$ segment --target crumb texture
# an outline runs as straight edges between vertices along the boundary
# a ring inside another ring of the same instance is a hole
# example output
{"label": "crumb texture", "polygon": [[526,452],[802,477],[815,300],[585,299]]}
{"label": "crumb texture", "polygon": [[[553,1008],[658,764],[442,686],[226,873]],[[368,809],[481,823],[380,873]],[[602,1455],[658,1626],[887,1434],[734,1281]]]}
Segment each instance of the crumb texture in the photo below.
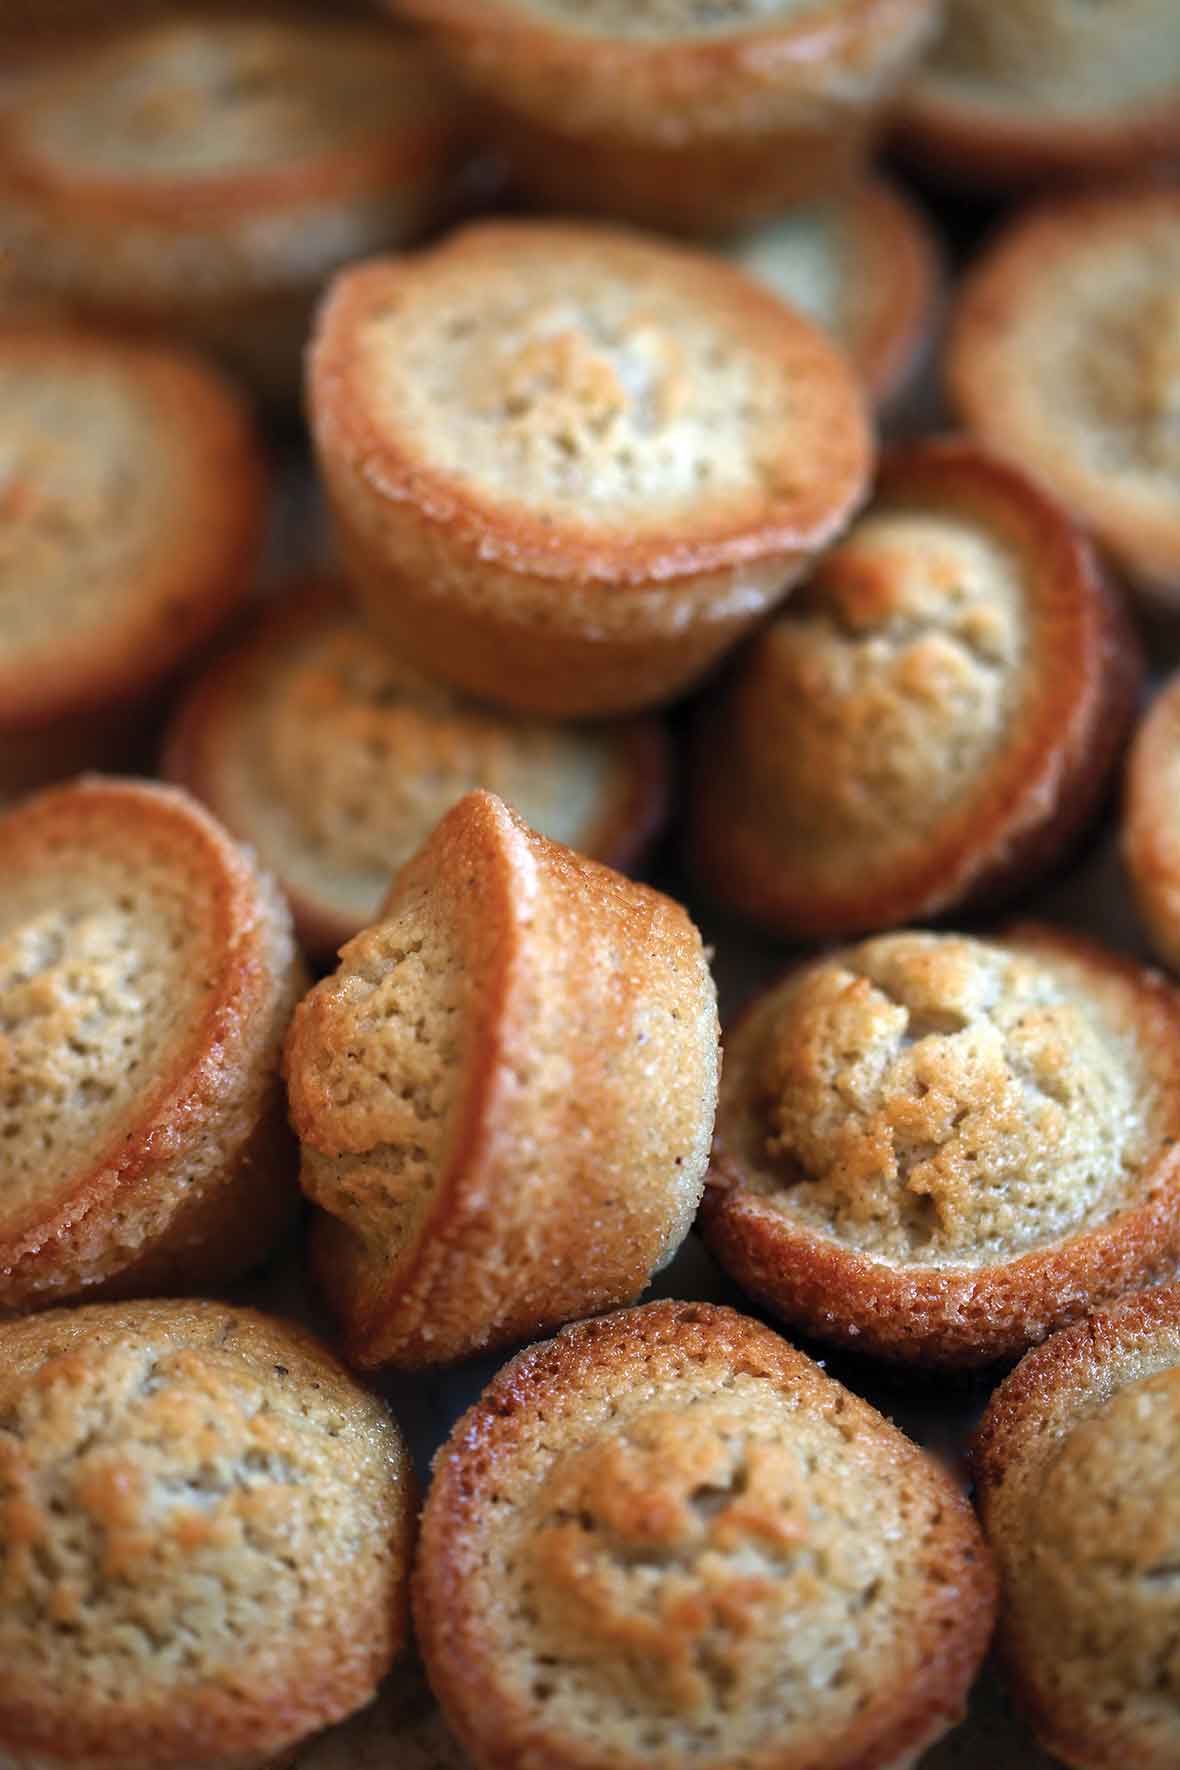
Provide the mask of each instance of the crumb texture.
{"label": "crumb texture", "polygon": [[977,794],[990,764],[1008,744],[1028,691],[1031,587],[1021,560],[986,526],[929,510],[884,508],[864,518],[830,554],[762,641],[762,664],[777,686],[760,735],[748,736],[775,780],[776,839],[804,856],[809,873],[843,882],[857,854],[872,853],[875,866],[885,867],[921,848]]}
{"label": "crumb texture", "polygon": [[1053,1241],[1134,1202],[1137,1179],[1159,1147],[1157,1090],[1136,1040],[1129,1004],[1087,989],[1085,977],[1057,958],[953,936],[906,934],[876,939],[808,968],[776,993],[763,1013],[752,1135],[759,1116],[764,1144],[750,1178],[755,1189],[786,1214],[873,1256],[904,1263],[991,1263]]}
{"label": "crumb texture", "polygon": [[1035,107],[1039,112],[1100,114],[1161,92],[1180,79],[1180,42],[1172,0],[1032,0],[949,0],[945,26],[932,52],[924,78],[933,84],[952,83],[972,99],[1019,110]]}
{"label": "crumb texture", "polygon": [[316,160],[388,133],[392,122],[430,114],[433,86],[416,54],[376,31],[337,30],[301,24],[226,20],[174,24],[141,32],[96,59],[87,75],[66,80],[18,112],[21,149],[55,170],[140,182],[236,177]]}

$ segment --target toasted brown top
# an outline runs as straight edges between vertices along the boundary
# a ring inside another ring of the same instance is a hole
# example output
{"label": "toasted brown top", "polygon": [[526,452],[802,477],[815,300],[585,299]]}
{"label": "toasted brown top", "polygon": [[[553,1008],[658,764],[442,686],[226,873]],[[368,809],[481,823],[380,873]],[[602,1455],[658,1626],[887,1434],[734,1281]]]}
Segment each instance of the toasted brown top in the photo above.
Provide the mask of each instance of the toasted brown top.
{"label": "toasted brown top", "polygon": [[651,1765],[836,1766],[904,1763],[956,1716],[989,1630],[993,1595],[990,1570],[972,1515],[944,1475],[882,1418],[763,1326],[707,1304],[658,1303],[576,1326],[508,1364],[439,1454],[425,1516],[415,1595],[416,1624],[432,1682],[455,1728],[480,1762],[506,1764],[531,1755],[554,1766]]}
{"label": "toasted brown top", "polygon": [[68,1224],[110,1192],[113,1236],[120,1220],[113,1189],[167,1151],[180,1158],[189,1148],[195,1172],[205,1165],[204,1135],[220,1101],[238,1086],[237,1066],[266,1063],[278,999],[287,996],[292,962],[290,935],[267,886],[216,823],[187,795],[146,783],[94,778],[56,788],[24,801],[0,819],[0,1255],[44,1243],[50,1225]]}
{"label": "toasted brown top", "polygon": [[1042,208],[1016,221],[967,277],[953,320],[947,359],[948,390],[966,422],[981,438],[1037,475],[1107,543],[1126,567],[1146,580],[1175,584],[1180,577],[1180,240],[1180,190],[1150,187],[1136,192],[1082,197]]}
{"label": "toasted brown top", "polygon": [[875,501],[747,654],[707,718],[702,753],[702,864],[720,888],[778,924],[812,932],[855,931],[933,914],[965,895],[992,889],[1023,845],[1059,816],[1073,825],[1093,802],[1131,709],[1126,684],[1135,671],[1135,650],[1106,589],[1094,552],[1065,515],[1025,478],[968,441],[950,438],[904,447],[885,458]]}
{"label": "toasted brown top", "polygon": [[239,211],[361,183],[378,183],[423,170],[454,121],[454,98],[420,47],[378,25],[248,17],[176,20],[126,33],[98,51],[90,49],[53,78],[32,84],[7,113],[2,133],[4,173],[21,186],[72,194],[74,201],[116,206],[127,215],[169,212],[181,199],[205,211]]}
{"label": "toasted brown top", "polygon": [[1137,732],[1128,763],[1123,846],[1124,856],[1139,906],[1157,951],[1174,969],[1180,969],[1180,677],[1176,677],[1157,698]]}
{"label": "toasted brown top", "polygon": [[545,835],[617,865],[631,860],[660,817],[665,762],[662,732],[654,722],[568,728],[498,713],[422,676],[360,622],[336,585],[325,585],[286,595],[246,641],[199,684],[174,725],[164,761],[167,772],[197,792],[276,873],[293,899],[305,939],[334,947],[374,919],[394,874],[456,800],[481,785],[503,797]]}
{"label": "toasted brown top", "polygon": [[872,178],[845,197],[796,211],[771,224],[740,237],[728,248],[728,255],[743,269],[828,329],[848,352],[875,399],[884,400],[895,392],[908,374],[930,325],[939,272],[934,239],[921,213],[896,187]]}
{"label": "toasted brown top", "polygon": [[1081,1766],[1162,1770],[1175,1761],[1180,1733],[1180,1671],[1174,1646],[1180,1622],[1180,1509],[1174,1472],[1180,1449],[1180,1292],[1168,1289],[1143,1294],[1055,1336],[1025,1360],[994,1395],[974,1446],[981,1506],[1005,1582],[1004,1649],[1007,1660],[1044,1743],[1067,1762]]}
{"label": "toasted brown top", "polygon": [[451,543],[485,561],[555,579],[674,581],[820,542],[844,520],[863,483],[870,444],[851,372],[821,333],[729,267],[705,255],[624,232],[550,222],[499,222],[470,227],[424,254],[373,262],[340,276],[322,312],[311,356],[311,410],[319,436],[363,470],[369,491],[394,502],[410,501],[430,524],[447,524]]}
{"label": "toasted brown top", "polygon": [[16,322],[0,329],[0,402],[6,418],[0,470],[0,590],[5,608],[0,643],[0,728],[26,726],[65,712],[79,712],[150,687],[213,629],[246,592],[260,539],[264,486],[262,462],[245,407],[213,371],[182,351]]}
{"label": "toasted brown top", "polygon": [[330,1356],[297,1329],[218,1303],[149,1303],[53,1312],[0,1326],[0,1644],[6,1671],[0,1694],[0,1749],[16,1760],[97,1766],[258,1761],[368,1700],[404,1636],[402,1608],[413,1503],[412,1475],[400,1436],[381,1403],[356,1386]]}

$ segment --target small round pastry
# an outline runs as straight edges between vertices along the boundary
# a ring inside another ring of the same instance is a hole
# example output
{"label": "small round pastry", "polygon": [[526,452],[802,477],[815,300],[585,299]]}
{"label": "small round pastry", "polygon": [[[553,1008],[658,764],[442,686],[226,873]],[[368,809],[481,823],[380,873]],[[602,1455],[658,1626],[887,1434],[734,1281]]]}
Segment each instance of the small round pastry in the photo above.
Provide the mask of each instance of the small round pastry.
{"label": "small round pastry", "polygon": [[298,393],[301,355],[315,299],[324,280],[344,262],[414,238],[445,211],[466,146],[464,112],[426,51],[378,24],[246,16],[181,19],[131,31],[68,61],[59,73],[18,93],[0,121],[0,242],[46,293],[64,295],[99,316],[159,326],[216,353],[267,397],[290,399]]}
{"label": "small round pastry", "polygon": [[450,1723],[479,1765],[545,1764],[548,1770],[731,1770],[902,1770],[958,1720],[993,1623],[996,1580],[974,1513],[947,1474],[885,1419],[767,1328],[728,1309],[702,1303],[658,1302],[578,1325],[513,1359],[458,1425],[436,1459],[413,1583],[415,1626],[432,1685]]}
{"label": "small round pastry", "polygon": [[1120,0],[1116,7],[1058,0],[948,0],[943,31],[903,94],[897,110],[901,142],[919,167],[933,177],[998,190],[1051,180],[1089,178],[1147,170],[1180,152],[1180,42],[1173,0]]}
{"label": "small round pastry", "polygon": [[994,1393],[973,1447],[979,1503],[1004,1586],[999,1643],[1010,1680],[1042,1744],[1057,1760],[1078,1770],[1170,1770],[1180,1759],[1180,1577],[1180,1495],[1175,1478],[1180,1451],[1180,1289],[1173,1286],[1136,1295],[1061,1332],[1030,1353]]}
{"label": "small round pastry", "polygon": [[1157,954],[1172,969],[1180,972],[1180,676],[1174,677],[1158,697],[1136,733],[1128,761],[1123,832],[1123,855],[1140,915]]}
{"label": "small round pastry", "polygon": [[1027,478],[967,441],[918,442],[886,457],[873,504],[778,618],[759,635],[702,715],[691,839],[695,869],[717,898],[778,934],[809,937],[876,930],[941,914],[966,902],[994,901],[1052,864],[1097,807],[1131,722],[1142,666],[1138,644],[1086,538]]}
{"label": "small round pastry", "polygon": [[927,44],[937,16],[933,0],[742,0],[722,6],[691,0],[401,0],[401,9],[428,27],[456,68],[485,103],[487,128],[509,152],[518,181],[550,207],[593,211],[675,230],[716,230],[761,221],[848,183],[866,158],[882,111]]}
{"label": "small round pastry", "polygon": [[498,714],[423,676],[364,626],[335,584],[323,583],[287,595],[257,622],[252,633],[199,682],[177,714],[166,742],[163,772],[198,795],[279,879],[291,904],[301,944],[316,956],[326,956],[375,919],[395,872],[423,842],[445,811],[468,791],[483,786],[508,800],[541,833],[624,870],[640,856],[661,823],[667,795],[667,743],[661,726],[652,719],[596,729],[563,727]]}
{"label": "small round pastry", "polygon": [[370,1700],[406,1636],[405,1604],[416,1496],[408,1453],[389,1413],[307,1334],[285,1323],[222,1303],[147,1302],[56,1311],[0,1325],[0,1749],[5,1763],[47,1770],[252,1770]]}
{"label": "small round pastry", "polygon": [[942,277],[939,254],[931,228],[915,204],[895,186],[874,177],[864,181],[845,196],[789,214],[728,244],[725,254],[742,269],[830,331],[850,357],[877,407],[894,404],[914,377],[930,337]]}
{"label": "small round pastry", "polygon": [[302,1185],[318,1209],[312,1254],[324,1289],[343,1325],[351,1363],[416,1368],[500,1347],[634,1298],[680,1245],[696,1213],[707,1165],[720,1065],[715,992],[698,932],[680,905],[532,832],[498,797],[481,791],[462,798],[397,877],[378,923],[344,947],[338,972],[315,987],[295,1012],[285,1059],[293,1124],[302,1144]]}
{"label": "small round pastry", "polygon": [[1180,607],[1180,187],[1160,187],[1060,201],[1019,218],[966,277],[951,321],[945,371],[949,394],[964,421],[979,438],[1038,477],[1103,542],[1128,578],[1148,594]]}
{"label": "small round pastry", "polygon": [[346,569],[369,618],[418,667],[498,705],[561,718],[633,712],[682,692],[775,603],[848,518],[865,489],[873,447],[851,366],[819,330],[716,257],[617,231],[551,222],[498,222],[472,226],[414,258],[378,260],[343,273],[321,311],[310,357],[310,417]]}
{"label": "small round pastry", "polygon": [[122,1295],[196,1289],[234,1277],[266,1254],[290,1218],[298,1196],[279,1073],[282,1039],[303,979],[282,897],[213,819],[185,793],[144,782],[92,777],[50,789],[7,812],[0,825],[0,1311],[38,1307],[84,1294]]}
{"label": "small round pastry", "polygon": [[758,997],[729,1031],[712,1165],[700,1222],[713,1252],[741,1287],[787,1321],[821,1337],[888,1360],[965,1367],[1013,1356],[1091,1307],[1170,1273],[1180,1255],[1180,995],[1160,977],[1077,937],[1030,926],[989,941],[919,932],[883,936],[813,961]]}
{"label": "small round pastry", "polygon": [[0,470],[0,583],[5,607],[0,632],[0,794],[16,793],[85,767],[125,763],[160,687],[230,615],[249,589],[264,534],[266,475],[258,441],[243,405],[215,373],[183,351],[58,327],[38,326],[19,316],[0,326],[0,407],[4,414],[4,444]]}

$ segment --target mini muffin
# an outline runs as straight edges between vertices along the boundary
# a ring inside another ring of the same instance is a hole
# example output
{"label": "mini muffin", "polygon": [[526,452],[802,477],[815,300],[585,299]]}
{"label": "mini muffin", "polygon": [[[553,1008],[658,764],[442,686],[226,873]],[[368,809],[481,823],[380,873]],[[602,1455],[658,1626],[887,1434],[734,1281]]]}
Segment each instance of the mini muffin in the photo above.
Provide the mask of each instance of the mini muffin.
{"label": "mini muffin", "polygon": [[727,1035],[725,1075],[702,1225],[715,1255],[743,1288],[790,1323],[873,1356],[925,1364],[971,1366],[1017,1354],[1087,1309],[1172,1271],[1180,1254],[1180,995],[1159,977],[1076,937],[1027,926],[997,941],[916,932],[883,936],[803,966],[755,1000]]}
{"label": "mini muffin", "polygon": [[316,1736],[291,1760],[290,1770],[471,1770],[470,1760],[447,1727],[418,1667],[401,1661],[373,1702],[351,1719]]}
{"label": "mini muffin", "polygon": [[952,320],[945,368],[949,393],[964,421],[980,438],[1045,482],[1095,532],[1133,583],[1175,606],[1180,599],[1180,187],[1161,187],[1065,200],[1018,219],[967,277]]}
{"label": "mini muffin", "polygon": [[550,1770],[732,1770],[902,1770],[959,1719],[994,1618],[994,1573],[972,1511],[946,1474],[892,1425],[766,1327],[716,1305],[658,1302],[574,1327],[513,1359],[464,1418],[436,1459],[414,1579],[415,1624],[432,1685],[451,1724],[480,1766],[543,1764]]}
{"label": "mini muffin", "polygon": [[1165,963],[1180,972],[1180,678],[1175,676],[1158,698],[1136,733],[1129,759],[1123,831],[1123,854],[1139,911],[1154,948]]}
{"label": "mini muffin", "polygon": [[657,703],[685,688],[787,591],[814,553],[840,530],[863,493],[872,445],[851,366],[816,328],[717,258],[622,232],[550,222],[498,222],[469,227],[425,254],[364,264],[339,277],[321,313],[310,357],[310,416],[344,561],[367,614],[417,666],[501,706],[559,717],[617,714]]}
{"label": "mini muffin", "polygon": [[1008,893],[1054,861],[1096,808],[1132,718],[1141,667],[1138,645],[1089,545],[1063,513],[1019,473],[965,441],[922,442],[887,457],[874,503],[778,619],[761,633],[702,716],[692,837],[695,868],[719,899],[780,934],[813,936],[876,930]]}
{"label": "mini muffin", "polygon": [[939,254],[933,234],[918,208],[896,187],[876,178],[863,181],[846,196],[785,215],[766,227],[738,237],[727,248],[727,257],[830,331],[847,352],[877,406],[894,403],[913,379],[932,331],[940,280]]}
{"label": "mini muffin", "polygon": [[423,842],[445,810],[468,791],[481,785],[509,800],[541,832],[613,865],[625,867],[637,858],[661,821],[666,794],[666,742],[661,727],[650,720],[600,729],[564,727],[513,718],[485,708],[422,676],[363,626],[334,585],[324,583],[287,596],[257,623],[251,635],[199,683],[176,717],[165,748],[164,772],[200,796],[239,839],[248,842],[285,887],[303,946],[324,956],[376,919],[394,873]]}
{"label": "mini muffin", "polygon": [[5,417],[0,470],[0,581],[5,602],[0,634],[0,793],[14,793],[86,766],[125,762],[155,692],[229,615],[248,589],[263,537],[266,478],[257,440],[243,406],[213,372],[181,351],[15,320],[0,326],[0,405]]}
{"label": "mini muffin", "polygon": [[300,359],[315,296],[326,277],[347,260],[412,239],[448,205],[463,145],[462,109],[424,51],[380,25],[253,17],[177,20],[144,27],[69,60],[60,73],[19,93],[0,121],[0,240],[47,293],[64,294],[102,316],[157,325],[216,352],[268,396],[288,398],[298,391]]}
{"label": "mini muffin", "polygon": [[948,0],[943,31],[904,94],[898,110],[902,140],[913,160],[934,177],[999,189],[1053,179],[1091,177],[1147,169],[1180,151],[1180,42],[1174,0],[1120,0],[1116,6],[1088,4],[1080,0]]}
{"label": "mini muffin", "polygon": [[393,1420],[313,1339],[290,1325],[220,1303],[149,1302],[50,1312],[0,1326],[0,1748],[5,1763],[54,1770],[211,1770],[250,1770],[368,1701],[401,1645],[415,1496],[408,1456]]}
{"label": "mini muffin", "polygon": [[1028,1355],[994,1394],[974,1446],[980,1505],[1004,1584],[1000,1642],[1009,1675],[1041,1741],[1056,1759],[1079,1770],[1171,1770],[1180,1759],[1180,1494],[1175,1477],[1180,1451],[1180,1288],[1146,1292],[1075,1325]]}
{"label": "mini muffin", "polygon": [[498,797],[477,791],[460,800],[397,877],[378,923],[344,947],[338,972],[315,988],[296,1011],[285,1054],[291,1113],[302,1147],[302,1186],[319,1208],[312,1250],[322,1285],[344,1326],[351,1362],[413,1368],[500,1347],[635,1297],[680,1245],[696,1211],[708,1158],[718,1079],[718,1035],[714,989],[698,933],[680,905],[534,833]]}
{"label": "mini muffin", "polygon": [[715,229],[767,219],[791,204],[826,194],[849,181],[866,157],[880,113],[921,54],[936,20],[935,0],[742,0],[721,7],[692,0],[401,0],[401,9],[428,26],[457,69],[485,102],[487,127],[509,151],[520,183],[549,205],[612,214],[671,229]]}
{"label": "mini muffin", "polygon": [[143,782],[90,778],[45,791],[0,819],[0,1310],[26,1309],[89,1294],[141,1294],[218,1283],[247,1269],[271,1247],[298,1198],[279,1075],[280,1045],[302,980],[285,905],[276,889],[208,814],[184,793]]}

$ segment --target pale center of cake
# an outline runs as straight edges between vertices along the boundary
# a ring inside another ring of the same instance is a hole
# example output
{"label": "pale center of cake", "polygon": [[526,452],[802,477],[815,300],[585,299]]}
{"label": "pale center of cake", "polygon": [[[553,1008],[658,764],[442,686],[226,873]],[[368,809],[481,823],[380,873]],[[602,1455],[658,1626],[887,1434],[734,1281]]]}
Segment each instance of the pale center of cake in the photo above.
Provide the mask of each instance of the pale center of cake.
{"label": "pale center of cake", "polygon": [[1180,39],[1173,0],[1002,0],[950,0],[945,29],[933,52],[929,67],[989,103],[1009,103],[1021,109],[1034,103],[1040,109],[1064,114],[1115,110],[1180,78]]}
{"label": "pale center of cake", "polygon": [[[13,1230],[70,1190],[79,1173],[116,1156],[124,1122],[160,1084],[162,1067],[191,1034],[201,999],[200,967],[208,961],[197,912],[139,884],[132,850],[125,874],[104,888],[64,877],[54,881],[52,908],[36,904],[37,891],[10,880],[0,916],[0,1230]],[[79,872],[86,874],[90,863],[78,859]]]}
{"label": "pale center of cake", "polygon": [[606,275],[596,261],[563,262],[559,245],[554,259],[450,274],[427,298],[415,295],[369,320],[361,339],[367,397],[395,433],[412,435],[414,448],[428,466],[504,505],[520,505],[574,523],[632,532],[727,500],[762,499],[778,491],[775,454],[793,405],[786,377],[710,314],[703,299],[684,298],[674,289]]}
{"label": "pale center of cake", "polygon": [[1088,1700],[1098,1704],[1107,1690],[1122,1703],[1143,1700],[1174,1715],[1180,1699],[1180,1487],[1175,1476],[1180,1454],[1180,1370],[1171,1367],[1119,1388],[1071,1431],[1038,1481],[1020,1568],[1020,1595],[1048,1631],[1064,1667],[1084,1682]]}
{"label": "pale center of cake", "polygon": [[764,765],[777,779],[776,817],[791,846],[806,853],[808,868],[842,881],[867,850],[881,866],[924,846],[948,819],[966,816],[990,765],[1010,742],[1026,687],[1029,616],[1021,562],[994,535],[966,521],[924,511],[887,510],[862,520],[789,604],[768,638],[782,690],[767,717]]}
{"label": "pale center of cake", "polygon": [[1076,986],[1065,967],[958,936],[902,935],[877,939],[804,971],[771,1005],[763,1027],[758,1085],[764,1151],[753,1184],[788,1215],[865,1253],[894,1262],[985,1264],[1038,1247],[1129,1204],[1138,1173],[1152,1152],[1153,1091],[1143,1058],[1130,1036]]}
{"label": "pale center of cake", "polygon": [[532,1700],[577,1734],[596,1738],[608,1713],[612,1735],[653,1764],[712,1758],[724,1742],[726,1763],[787,1726],[819,1730],[848,1721],[909,1597],[908,1542],[920,1554],[922,1518],[903,1519],[900,1489],[884,1478],[872,1444],[837,1412],[828,1415],[770,1401],[756,1378],[738,1372],[726,1389],[702,1390],[687,1379],[620,1420],[598,1417],[563,1451],[519,1507],[493,1570],[516,1679]]}
{"label": "pale center of cake", "polygon": [[585,34],[637,40],[653,40],[726,36],[762,30],[816,16],[850,10],[848,0],[514,0],[519,9],[561,23],[565,28]]}
{"label": "pale center of cake", "polygon": [[22,140],[43,160],[80,174],[145,181],[183,177],[213,177],[282,169],[294,161],[313,160],[363,138],[383,134],[400,115],[429,108],[428,81],[405,74],[393,49],[387,56],[374,36],[351,42],[348,36],[291,25],[237,24],[227,21],[167,27],[136,39],[135,52],[112,54],[95,65],[101,76],[72,82],[61,93],[30,108],[21,120]]}
{"label": "pale center of cake", "polygon": [[325,1463],[348,1454],[349,1421],[329,1403],[309,1406],[305,1389],[287,1399],[280,1369],[265,1386],[232,1356],[166,1346],[64,1351],[24,1380],[18,1393],[0,1389],[0,1651],[28,1684],[41,1662],[59,1700],[74,1696],[89,1711],[124,1700],[129,1686],[146,1702],[263,1659],[273,1629],[297,1627],[310,1563],[350,1520],[340,1517],[340,1483],[325,1480]]}
{"label": "pale center of cake", "polygon": [[72,652],[87,634],[107,638],[106,627],[122,606],[133,607],[142,592],[137,578],[146,561],[168,545],[170,461],[152,412],[116,372],[69,362],[62,371],[33,359],[0,365],[0,610],[3,615],[0,657],[47,651],[55,657],[65,643]]}
{"label": "pale center of cake", "polygon": [[729,252],[735,262],[784,300],[846,341],[849,333],[846,277],[857,268],[846,264],[847,239],[838,205],[823,205],[800,211],[739,241]]}
{"label": "pale center of cake", "polygon": [[511,802],[529,824],[562,843],[581,848],[601,813],[611,790],[613,745],[604,731],[570,729],[499,715],[421,677],[359,626],[342,626],[315,633],[271,679],[262,701],[244,709],[251,786],[250,823],[265,852],[281,852],[284,877],[350,894],[362,912],[375,912],[398,866],[416,850],[446,810],[467,792],[483,786]]}

